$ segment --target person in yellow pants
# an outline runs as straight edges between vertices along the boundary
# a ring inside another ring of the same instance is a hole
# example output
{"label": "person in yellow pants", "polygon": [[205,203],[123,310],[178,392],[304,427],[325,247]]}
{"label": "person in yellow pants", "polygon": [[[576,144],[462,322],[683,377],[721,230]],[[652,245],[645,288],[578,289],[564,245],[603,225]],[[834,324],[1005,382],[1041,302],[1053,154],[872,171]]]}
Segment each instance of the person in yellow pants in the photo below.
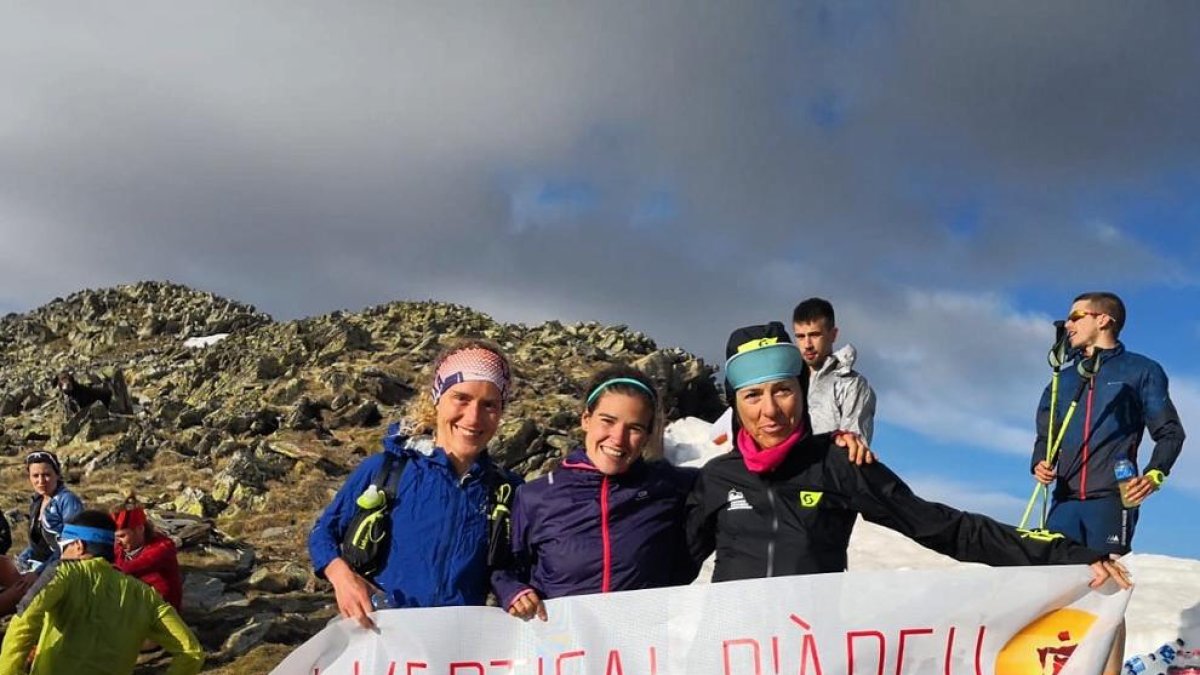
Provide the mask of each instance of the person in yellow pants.
{"label": "person in yellow pants", "polygon": [[82,511],[63,528],[61,561],[44,571],[22,600],[0,647],[0,675],[17,675],[27,672],[37,675],[70,673],[74,675],[127,675],[133,671],[143,641],[152,640],[174,656],[167,675],[192,675],[200,671],[204,658],[202,646],[177,613],[153,588],[112,568],[115,525],[106,512]]}

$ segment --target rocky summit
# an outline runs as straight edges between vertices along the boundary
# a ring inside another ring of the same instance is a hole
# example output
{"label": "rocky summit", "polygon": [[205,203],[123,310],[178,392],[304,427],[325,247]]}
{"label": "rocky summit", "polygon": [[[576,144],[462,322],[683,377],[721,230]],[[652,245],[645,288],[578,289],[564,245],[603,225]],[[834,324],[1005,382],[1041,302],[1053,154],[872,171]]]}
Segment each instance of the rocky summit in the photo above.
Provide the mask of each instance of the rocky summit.
{"label": "rocky summit", "polygon": [[[24,452],[45,447],[60,454],[68,482],[90,508],[108,509],[133,491],[159,527],[176,540],[185,574],[184,618],[197,631],[209,654],[205,672],[265,672],[335,615],[331,586],[313,576],[304,548],[308,529],[346,475],[364,457],[377,451],[387,422],[403,419],[421,387],[428,386],[428,366],[443,344],[455,337],[482,336],[501,344],[513,361],[516,390],[490,453],[528,478],[544,472],[578,442],[579,391],[592,372],[620,362],[640,368],[659,383],[667,418],[719,416],[722,406],[709,365],[679,349],[660,349],[652,339],[627,327],[549,322],[539,325],[504,324],[463,306],[434,302],[393,302],[354,313],[341,312],[281,323],[247,305],[173,283],[147,282],[114,288],[82,291],[29,312],[0,318],[0,504],[14,528],[15,547],[24,546],[30,490],[22,464]],[[111,401],[81,404],[64,396],[56,385],[59,374],[69,374],[82,386],[111,392]],[[157,672],[163,663],[151,654],[138,672]]]}

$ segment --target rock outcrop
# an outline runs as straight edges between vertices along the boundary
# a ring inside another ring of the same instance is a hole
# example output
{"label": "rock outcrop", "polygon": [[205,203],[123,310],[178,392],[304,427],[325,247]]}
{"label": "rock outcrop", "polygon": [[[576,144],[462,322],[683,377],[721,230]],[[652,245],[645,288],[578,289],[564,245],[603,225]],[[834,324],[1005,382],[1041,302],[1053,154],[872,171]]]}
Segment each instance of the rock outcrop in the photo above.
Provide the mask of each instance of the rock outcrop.
{"label": "rock outcrop", "polygon": [[[712,419],[722,411],[711,368],[682,349],[660,349],[652,339],[627,327],[549,322],[535,326],[499,323],[467,307],[435,302],[394,302],[355,312],[339,312],[281,323],[247,305],[170,283],[149,282],[72,294],[28,313],[0,318],[0,464],[6,483],[0,505],[12,520],[22,521],[27,491],[20,459],[25,450],[46,447],[60,454],[73,487],[90,506],[105,508],[135,490],[161,527],[177,539],[186,573],[185,618],[198,630],[214,664],[227,664],[262,643],[299,644],[334,614],[330,589],[311,574],[303,547],[308,527],[348,472],[363,457],[376,451],[386,423],[404,417],[427,381],[427,367],[443,344],[458,336],[482,336],[501,344],[514,362],[515,392],[492,448],[493,456],[526,476],[542,473],[578,441],[579,389],[591,374],[605,365],[627,362],[643,370],[659,384],[668,420],[690,415]],[[80,382],[120,391],[120,405],[95,404],[70,414],[50,380],[61,371],[71,371]],[[14,522],[18,538],[28,523]]]}

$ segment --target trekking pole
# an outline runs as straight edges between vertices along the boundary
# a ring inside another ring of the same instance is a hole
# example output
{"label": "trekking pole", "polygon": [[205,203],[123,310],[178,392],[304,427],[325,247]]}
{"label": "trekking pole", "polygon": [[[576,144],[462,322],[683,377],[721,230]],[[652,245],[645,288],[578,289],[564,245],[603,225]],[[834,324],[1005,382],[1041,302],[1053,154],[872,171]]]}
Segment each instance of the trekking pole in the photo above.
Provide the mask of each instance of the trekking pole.
{"label": "trekking pole", "polygon": [[[1055,435],[1055,419],[1061,370],[1068,357],[1069,342],[1065,327],[1065,321],[1059,320],[1054,322],[1056,331],[1054,344],[1048,353],[1047,359],[1052,371],[1050,405],[1046,436],[1046,444],[1047,456]],[[1019,529],[1025,529],[1039,495],[1042,495],[1042,524],[1046,518],[1046,508],[1048,488],[1035,481],[1034,491],[1028,502],[1019,525]]]}
{"label": "trekking pole", "polygon": [[[1079,384],[1068,408],[1059,426],[1058,432],[1055,436],[1048,432],[1046,461],[1049,466],[1054,467],[1056,463],[1059,451],[1069,424],[1073,417],[1083,393],[1090,384],[1099,370],[1100,363],[1098,355],[1094,357],[1082,359],[1076,366],[1076,370],[1080,378]],[[1039,495],[1044,493],[1048,496],[1049,487],[1037,482],[1033,491],[1018,529],[1025,530],[1030,515]],[[1038,529],[1044,529],[1045,525],[1044,516]]]}
{"label": "trekking pole", "polygon": [[[1065,320],[1058,320],[1054,322],[1056,333],[1056,339],[1054,347],[1050,350],[1047,359],[1052,371],[1051,397],[1047,431],[1047,463],[1051,464],[1050,447],[1049,443],[1053,440],[1055,433],[1055,418],[1061,369],[1068,362],[1070,342],[1065,326]],[[1044,529],[1048,515],[1049,495],[1049,485],[1041,485],[1041,515],[1039,529]]]}

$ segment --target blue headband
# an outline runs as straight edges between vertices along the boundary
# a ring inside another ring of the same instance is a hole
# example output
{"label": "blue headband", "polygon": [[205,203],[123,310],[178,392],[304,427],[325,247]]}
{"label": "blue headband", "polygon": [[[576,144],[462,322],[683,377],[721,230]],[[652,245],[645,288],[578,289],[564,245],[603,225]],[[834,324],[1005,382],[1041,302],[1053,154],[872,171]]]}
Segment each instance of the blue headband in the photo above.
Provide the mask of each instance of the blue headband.
{"label": "blue headband", "polygon": [[61,536],[59,538],[59,542],[66,542],[78,540],[95,543],[113,545],[115,540],[115,536],[113,531],[73,524],[68,524],[64,526]]}
{"label": "blue headband", "polygon": [[611,386],[620,384],[631,385],[645,392],[653,402],[657,402],[657,397],[654,391],[642,382],[632,378],[622,377],[607,380],[598,385],[587,398],[585,405],[590,407],[604,390]]}
{"label": "blue headband", "polygon": [[735,391],[744,387],[771,381],[798,377],[803,372],[804,364],[799,350],[789,342],[782,342],[749,349],[738,353],[729,358],[726,364],[726,378]]}

